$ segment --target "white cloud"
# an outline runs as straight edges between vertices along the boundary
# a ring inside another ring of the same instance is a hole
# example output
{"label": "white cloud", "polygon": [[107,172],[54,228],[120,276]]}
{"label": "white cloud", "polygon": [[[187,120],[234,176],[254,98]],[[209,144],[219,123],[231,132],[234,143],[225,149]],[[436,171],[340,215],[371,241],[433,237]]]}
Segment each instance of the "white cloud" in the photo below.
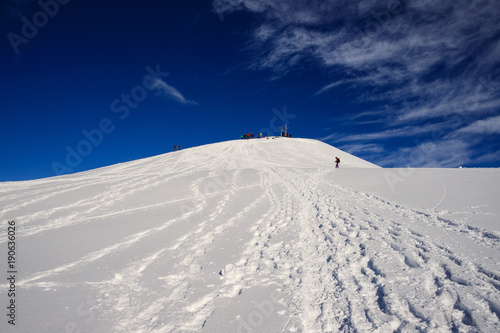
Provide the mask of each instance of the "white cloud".
{"label": "white cloud", "polygon": [[340,142],[353,142],[377,140],[383,140],[397,138],[407,137],[411,137],[428,133],[441,131],[443,127],[447,126],[447,123],[435,123],[437,124],[432,124],[413,126],[408,126],[400,128],[390,129],[384,130],[379,132],[375,131],[370,133],[354,134],[349,135],[340,137],[335,141]]}
{"label": "white cloud", "polygon": [[155,89],[160,93],[181,104],[186,105],[198,105],[198,103],[194,101],[188,100],[174,87],[167,84],[166,82],[159,78],[156,78],[152,86]]}
{"label": "white cloud", "polygon": [[498,150],[496,150],[496,151],[481,155],[476,158],[475,157],[475,162],[480,163],[485,163],[498,162],[500,159],[500,151]]}
{"label": "white cloud", "polygon": [[473,151],[468,143],[461,140],[447,140],[436,142],[425,142],[413,147],[405,147],[390,153],[373,162],[381,166],[393,166],[395,165],[403,167],[454,167],[466,164],[470,162],[473,155]]}
{"label": "white cloud", "polygon": [[469,125],[462,128],[457,131],[458,134],[480,134],[485,135],[496,134],[500,134],[500,116],[495,116],[497,117],[493,117],[486,119],[477,121]]}
{"label": "white cloud", "polygon": [[382,145],[378,144],[369,143],[367,144],[354,144],[344,145],[340,147],[343,150],[354,155],[359,154],[367,155],[368,154],[379,154],[384,152],[384,149]]}
{"label": "white cloud", "polygon": [[[469,105],[463,102],[475,98],[475,109],[490,110],[497,107],[500,101],[500,87],[478,98],[476,90],[480,79],[499,64],[497,51],[500,47],[500,39],[497,33],[500,29],[500,7],[496,0],[477,0],[465,1],[443,0],[438,3],[431,1],[412,1],[403,6],[401,1],[345,1],[268,0],[214,0],[215,9],[225,14],[237,10],[247,10],[265,18],[253,36],[256,48],[262,52],[254,59],[253,68],[272,70],[287,73],[302,59],[314,59],[334,71],[341,71],[346,75],[342,81],[336,81],[319,89],[316,94],[322,94],[343,83],[350,83],[355,90],[362,84],[367,92],[357,102],[382,99],[399,102],[414,99],[411,107],[402,110],[401,119],[410,121],[441,116],[439,109],[432,108],[437,100],[445,99],[450,105],[451,112],[460,112]],[[441,75],[434,73],[439,67]]]}
{"label": "white cloud", "polygon": [[320,95],[335,87],[348,83],[350,81],[344,80],[340,80],[331,83],[325,86],[324,86],[313,95]]}

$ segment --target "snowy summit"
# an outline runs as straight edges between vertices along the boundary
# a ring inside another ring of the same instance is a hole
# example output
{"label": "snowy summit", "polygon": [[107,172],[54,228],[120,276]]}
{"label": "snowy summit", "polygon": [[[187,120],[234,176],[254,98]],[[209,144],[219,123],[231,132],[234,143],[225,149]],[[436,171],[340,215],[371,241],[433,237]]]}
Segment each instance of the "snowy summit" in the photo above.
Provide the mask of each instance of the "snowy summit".
{"label": "snowy summit", "polygon": [[[192,148],[76,174],[31,181],[0,183],[1,247],[6,251],[9,232],[7,220],[15,226],[15,282],[3,281],[0,290],[4,314],[0,326],[0,332],[278,332],[500,332],[500,228],[498,224],[500,176],[498,169],[384,169],[316,140],[288,138],[231,141]],[[14,320],[9,317],[9,299],[14,301]],[[6,295],[13,284],[16,295]],[[335,157],[340,158],[340,167],[335,169]]]}

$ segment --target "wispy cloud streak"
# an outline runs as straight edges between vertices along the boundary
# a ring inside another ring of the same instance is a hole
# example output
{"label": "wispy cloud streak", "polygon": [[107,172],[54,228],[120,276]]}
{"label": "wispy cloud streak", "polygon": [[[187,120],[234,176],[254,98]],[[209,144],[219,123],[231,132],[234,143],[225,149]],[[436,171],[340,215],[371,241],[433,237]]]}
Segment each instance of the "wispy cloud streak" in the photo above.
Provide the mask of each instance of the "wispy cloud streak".
{"label": "wispy cloud streak", "polygon": [[480,134],[487,135],[496,134],[500,134],[500,116],[495,116],[497,117],[492,117],[484,120],[480,120],[473,123],[467,126],[463,127],[456,132],[459,134]]}
{"label": "wispy cloud streak", "polygon": [[198,103],[194,101],[190,100],[187,100],[176,88],[172,86],[167,84],[166,82],[159,78],[156,78],[153,84],[152,83],[152,88],[154,89],[161,94],[183,105],[198,105]]}

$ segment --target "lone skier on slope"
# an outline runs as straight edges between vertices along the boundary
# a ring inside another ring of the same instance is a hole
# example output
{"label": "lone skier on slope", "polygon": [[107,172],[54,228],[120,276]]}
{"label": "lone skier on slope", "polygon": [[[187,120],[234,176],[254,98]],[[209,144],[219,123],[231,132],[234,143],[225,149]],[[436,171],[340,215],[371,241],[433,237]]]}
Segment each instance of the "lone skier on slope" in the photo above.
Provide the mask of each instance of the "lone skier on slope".
{"label": "lone skier on slope", "polygon": [[336,167],[337,168],[339,168],[340,159],[337,157],[335,157]]}

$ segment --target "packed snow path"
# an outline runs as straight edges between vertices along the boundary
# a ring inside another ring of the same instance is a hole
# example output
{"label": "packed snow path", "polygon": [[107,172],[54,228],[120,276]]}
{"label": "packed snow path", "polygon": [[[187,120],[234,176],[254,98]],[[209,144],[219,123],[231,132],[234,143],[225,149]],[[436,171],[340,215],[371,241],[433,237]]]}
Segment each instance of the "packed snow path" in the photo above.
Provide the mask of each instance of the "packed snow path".
{"label": "packed snow path", "polygon": [[[36,181],[0,184],[2,220],[15,219],[18,226],[20,271],[18,332],[452,332],[500,332],[500,237],[497,231],[443,217],[439,211],[403,205],[338,183],[339,170],[333,168],[333,157],[340,155],[342,168],[353,167],[360,175],[373,165],[313,140],[277,139],[230,142],[196,148],[74,175]],[[5,243],[5,231],[0,238]]]}

